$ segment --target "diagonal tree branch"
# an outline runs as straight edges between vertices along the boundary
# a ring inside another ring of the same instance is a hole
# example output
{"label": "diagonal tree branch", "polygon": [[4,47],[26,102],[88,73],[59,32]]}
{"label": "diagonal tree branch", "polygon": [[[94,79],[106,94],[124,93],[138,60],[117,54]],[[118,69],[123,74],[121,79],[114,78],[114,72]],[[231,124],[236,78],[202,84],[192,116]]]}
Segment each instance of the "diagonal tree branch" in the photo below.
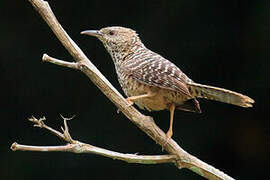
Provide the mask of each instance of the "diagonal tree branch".
{"label": "diagonal tree branch", "polygon": [[[61,61],[51,58],[50,59],[51,62],[62,66],[69,67],[68,64],[73,68],[78,69],[87,75],[92,82],[117,106],[119,110],[123,112],[129,120],[130,120],[150,137],[157,143],[161,145],[169,154],[176,156],[176,161],[175,165],[179,168],[187,168],[200,175],[206,178],[211,179],[226,179],[230,180],[234,178],[232,178],[212,166],[207,164],[183,150],[173,139],[168,139],[163,131],[156,125],[151,117],[146,116],[142,114],[133,107],[132,106],[128,107],[128,104],[123,97],[110,83],[91,62],[69,36],[61,26],[54,15],[49,5],[46,1],[40,0],[29,0],[29,1],[47,23],[50,27],[54,33],[63,45],[73,57],[76,62],[76,66],[68,63],[61,63]],[[45,54],[45,59],[48,58]]]}

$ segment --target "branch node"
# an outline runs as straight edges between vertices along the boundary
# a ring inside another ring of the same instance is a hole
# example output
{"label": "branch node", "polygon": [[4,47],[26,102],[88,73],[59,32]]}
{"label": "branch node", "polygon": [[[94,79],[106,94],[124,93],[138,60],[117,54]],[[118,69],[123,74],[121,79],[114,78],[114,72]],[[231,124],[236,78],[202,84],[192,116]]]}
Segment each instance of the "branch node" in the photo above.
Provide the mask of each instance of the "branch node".
{"label": "branch node", "polygon": [[89,69],[89,68],[88,64],[83,61],[78,61],[77,64],[78,70],[79,68],[82,72],[83,69]]}

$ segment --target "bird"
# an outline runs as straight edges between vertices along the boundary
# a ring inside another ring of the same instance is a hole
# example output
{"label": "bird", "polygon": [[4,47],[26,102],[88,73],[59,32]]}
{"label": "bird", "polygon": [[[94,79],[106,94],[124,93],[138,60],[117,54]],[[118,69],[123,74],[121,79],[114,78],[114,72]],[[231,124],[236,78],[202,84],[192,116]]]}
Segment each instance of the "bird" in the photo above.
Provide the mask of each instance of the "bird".
{"label": "bird", "polygon": [[200,105],[197,99],[202,98],[213,100],[238,106],[247,108],[253,106],[254,100],[247,96],[227,89],[196,83],[185,74],[173,63],[157,53],[153,52],[144,45],[136,31],[129,28],[119,26],[103,27],[99,30],[86,30],[81,32],[81,34],[86,35],[93,36],[97,38],[101,41],[113,60],[119,83],[124,92],[127,97],[128,106],[135,104],[141,109],[152,111],[168,110],[170,113],[169,128],[166,135],[169,140],[173,134],[173,128],[174,112],[176,109],[181,110],[199,113],[201,113]]}

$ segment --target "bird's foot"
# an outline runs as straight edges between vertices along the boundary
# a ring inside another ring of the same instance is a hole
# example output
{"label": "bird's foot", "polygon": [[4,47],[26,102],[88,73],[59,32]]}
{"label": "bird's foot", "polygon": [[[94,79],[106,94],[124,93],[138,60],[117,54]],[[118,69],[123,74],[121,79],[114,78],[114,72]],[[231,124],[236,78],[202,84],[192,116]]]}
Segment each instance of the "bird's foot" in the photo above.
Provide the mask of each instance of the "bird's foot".
{"label": "bird's foot", "polygon": [[165,141],[161,146],[162,146],[162,151],[163,151],[165,146],[166,146],[168,142],[171,138],[173,134],[173,131],[172,130],[168,130],[168,132],[166,134],[167,139]]}
{"label": "bird's foot", "polygon": [[172,137],[173,133],[172,129],[169,129],[167,133],[166,134],[167,138],[170,139]]}
{"label": "bird's foot", "polygon": [[[128,98],[124,99],[128,102],[128,105],[125,107],[127,108],[133,105],[135,103],[133,101]],[[117,113],[120,113],[121,110],[119,109],[117,109]]]}
{"label": "bird's foot", "polygon": [[129,98],[130,97],[126,98],[126,100],[128,103],[127,107],[129,107],[133,105],[135,103]]}

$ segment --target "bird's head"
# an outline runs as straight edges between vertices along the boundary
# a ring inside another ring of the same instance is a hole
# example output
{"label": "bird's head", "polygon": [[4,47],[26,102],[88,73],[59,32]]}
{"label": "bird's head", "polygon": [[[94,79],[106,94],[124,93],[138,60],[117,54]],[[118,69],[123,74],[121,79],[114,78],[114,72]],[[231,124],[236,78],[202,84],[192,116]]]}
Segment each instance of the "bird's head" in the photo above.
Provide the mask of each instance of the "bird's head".
{"label": "bird's head", "polygon": [[97,37],[104,45],[110,53],[115,52],[125,51],[129,51],[130,48],[142,44],[137,34],[134,30],[127,28],[118,26],[114,26],[112,27],[106,27],[99,30],[90,30],[82,31],[81,34],[83,34]]}

